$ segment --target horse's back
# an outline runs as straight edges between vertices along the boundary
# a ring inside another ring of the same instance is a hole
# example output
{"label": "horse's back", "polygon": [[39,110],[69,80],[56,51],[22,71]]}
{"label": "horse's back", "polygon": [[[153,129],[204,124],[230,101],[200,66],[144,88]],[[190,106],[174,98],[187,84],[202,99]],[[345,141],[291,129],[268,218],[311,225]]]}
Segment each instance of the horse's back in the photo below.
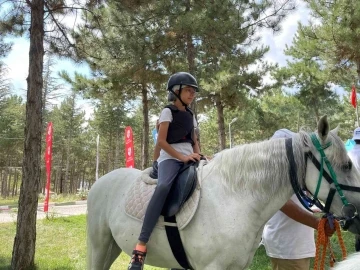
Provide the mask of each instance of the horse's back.
{"label": "horse's back", "polygon": [[89,214],[93,210],[100,208],[98,207],[107,208],[111,207],[109,204],[113,205],[115,198],[117,202],[122,198],[124,198],[132,183],[138,178],[142,171],[135,169],[125,168],[121,168],[110,172],[98,179],[91,188],[88,197],[87,204]]}

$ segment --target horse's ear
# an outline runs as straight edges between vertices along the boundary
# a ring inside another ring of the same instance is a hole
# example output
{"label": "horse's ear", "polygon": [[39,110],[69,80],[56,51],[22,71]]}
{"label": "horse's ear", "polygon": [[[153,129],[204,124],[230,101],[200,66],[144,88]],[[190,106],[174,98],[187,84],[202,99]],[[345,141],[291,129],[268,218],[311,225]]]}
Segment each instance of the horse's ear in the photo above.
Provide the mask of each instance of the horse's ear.
{"label": "horse's ear", "polygon": [[329,124],[327,120],[327,115],[325,115],[321,117],[318,123],[318,134],[321,140],[324,141],[326,139],[330,129],[329,126]]}
{"label": "horse's ear", "polygon": [[331,130],[332,133],[336,135],[338,135],[338,133],[340,126],[338,125],[335,129]]}

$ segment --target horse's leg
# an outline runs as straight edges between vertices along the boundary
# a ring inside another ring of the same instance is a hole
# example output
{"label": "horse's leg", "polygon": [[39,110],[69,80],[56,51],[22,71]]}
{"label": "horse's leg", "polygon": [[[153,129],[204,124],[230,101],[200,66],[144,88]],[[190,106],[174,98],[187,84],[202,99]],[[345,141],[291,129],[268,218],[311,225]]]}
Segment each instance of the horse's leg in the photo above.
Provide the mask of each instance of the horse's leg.
{"label": "horse's leg", "polygon": [[91,215],[88,215],[87,241],[88,255],[88,270],[102,270],[109,269],[112,264],[122,251],[115,241],[112,235],[110,228],[103,223],[95,222],[91,222]]}
{"label": "horse's leg", "polygon": [[109,269],[112,264],[120,254],[122,251],[113,238],[110,232],[105,236],[101,233],[91,239],[88,247],[90,250],[90,256],[89,261],[88,270],[102,270]]}
{"label": "horse's leg", "polygon": [[122,251],[113,238],[112,239],[111,244],[109,245],[105,261],[104,268],[105,269],[110,269],[110,268],[114,261],[115,261]]}

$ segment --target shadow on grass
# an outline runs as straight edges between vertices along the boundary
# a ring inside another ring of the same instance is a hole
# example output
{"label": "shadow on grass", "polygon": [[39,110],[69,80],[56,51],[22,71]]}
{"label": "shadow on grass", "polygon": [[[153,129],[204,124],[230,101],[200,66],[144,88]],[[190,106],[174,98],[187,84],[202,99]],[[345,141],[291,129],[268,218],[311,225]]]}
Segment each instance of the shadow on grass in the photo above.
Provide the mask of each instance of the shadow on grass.
{"label": "shadow on grass", "polygon": [[11,259],[10,255],[9,257],[1,257],[0,255],[0,270],[11,270]]}
{"label": "shadow on grass", "polygon": [[[0,270],[11,270],[11,257],[0,257]],[[71,267],[56,267],[51,270],[73,270],[73,268]],[[40,267],[36,266],[30,269],[26,269],[29,270],[40,270]]]}

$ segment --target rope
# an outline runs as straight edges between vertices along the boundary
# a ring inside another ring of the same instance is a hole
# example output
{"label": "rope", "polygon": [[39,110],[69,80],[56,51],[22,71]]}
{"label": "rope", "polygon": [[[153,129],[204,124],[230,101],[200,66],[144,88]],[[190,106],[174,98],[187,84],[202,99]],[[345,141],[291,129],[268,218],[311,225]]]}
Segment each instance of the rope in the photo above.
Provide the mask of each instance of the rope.
{"label": "rope", "polygon": [[[331,247],[329,237],[325,235],[325,226],[328,219],[326,217],[322,217],[318,225],[318,230],[316,246],[316,254],[314,264],[314,270],[323,270],[325,269],[325,265],[326,249],[329,248],[329,263],[331,267],[333,267],[336,260],[335,259],[334,253]],[[334,223],[339,242],[342,252],[342,260],[346,259],[347,254],[346,253],[346,248],[341,234],[339,222],[337,220],[333,220]]]}

